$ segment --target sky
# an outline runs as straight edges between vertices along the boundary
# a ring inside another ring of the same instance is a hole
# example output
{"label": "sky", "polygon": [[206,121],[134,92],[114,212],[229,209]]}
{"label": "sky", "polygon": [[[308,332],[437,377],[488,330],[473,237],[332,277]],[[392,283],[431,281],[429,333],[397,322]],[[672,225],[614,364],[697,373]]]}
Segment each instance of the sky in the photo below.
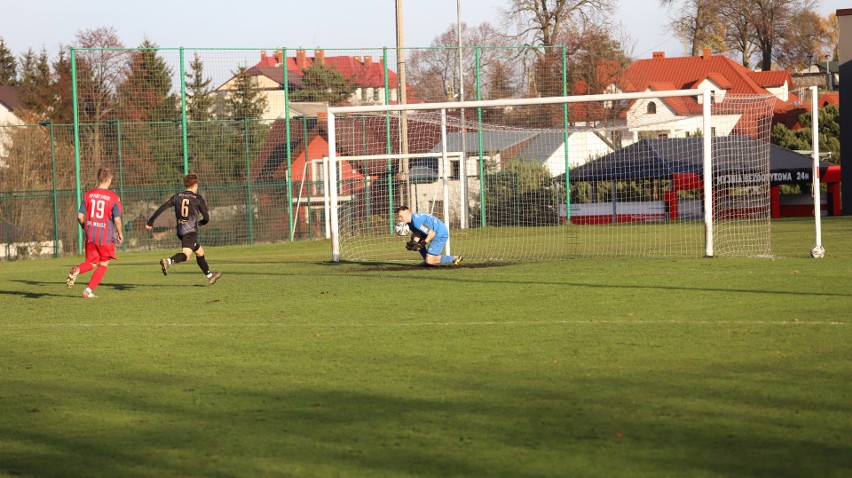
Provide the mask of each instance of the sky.
{"label": "sky", "polygon": [[[141,2],[117,0],[39,0],[6,0],[0,18],[0,36],[14,55],[19,56],[30,47],[38,51],[45,47],[52,59],[62,45],[70,45],[78,31],[113,26],[126,47],[136,47],[146,38],[165,48],[312,48],[344,49],[394,47],[396,43],[395,0],[254,0],[243,2],[215,0],[148,0]],[[501,10],[507,7],[509,0],[403,0],[404,43],[406,47],[428,46],[432,40],[456,22],[458,1],[461,5],[461,21],[473,27],[486,21],[499,26]],[[667,9],[660,7],[658,0],[617,0],[620,5],[612,19],[619,24],[634,42],[627,49],[635,59],[650,58],[653,51],[665,51],[667,56],[683,56],[684,48],[665,27],[669,22]],[[824,15],[852,6],[852,0],[822,0],[817,10]]]}

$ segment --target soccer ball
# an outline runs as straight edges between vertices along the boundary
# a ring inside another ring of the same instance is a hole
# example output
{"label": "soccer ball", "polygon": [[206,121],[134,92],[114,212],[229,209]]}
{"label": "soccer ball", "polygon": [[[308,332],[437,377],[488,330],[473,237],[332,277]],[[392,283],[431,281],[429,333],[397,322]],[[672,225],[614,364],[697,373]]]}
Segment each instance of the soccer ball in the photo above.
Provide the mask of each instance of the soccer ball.
{"label": "soccer ball", "polygon": [[819,245],[817,245],[811,249],[810,253],[812,258],[823,258],[825,254],[825,251],[823,247]]}
{"label": "soccer ball", "polygon": [[410,234],[410,230],[408,224],[406,223],[400,222],[395,225],[394,231],[395,230],[396,235],[401,236],[406,236]]}

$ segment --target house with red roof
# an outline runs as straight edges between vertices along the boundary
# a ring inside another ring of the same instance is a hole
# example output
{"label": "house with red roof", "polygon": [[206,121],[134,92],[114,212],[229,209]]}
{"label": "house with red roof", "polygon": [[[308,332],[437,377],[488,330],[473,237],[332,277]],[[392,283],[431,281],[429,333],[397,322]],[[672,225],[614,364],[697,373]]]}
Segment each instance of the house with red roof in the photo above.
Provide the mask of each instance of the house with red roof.
{"label": "house with red roof", "polygon": [[[666,58],[665,52],[654,52],[651,59],[637,60],[615,79],[607,92],[632,92],[691,89],[697,90],[710,89],[713,93],[712,99],[714,112],[712,126],[718,135],[742,134],[755,135],[756,126],[762,121],[785,122],[789,118],[797,118],[807,107],[791,90],[793,82],[790,72],[785,70],[760,72],[752,71],[726,56],[713,54],[706,48],[700,56]],[[635,100],[621,113],[633,136],[621,140],[628,145],[642,138],[688,137],[701,127],[702,98],[698,97]],[[726,98],[761,95],[774,99],[774,106],[768,118],[762,113],[757,112],[750,114],[724,107]]]}
{"label": "house with red roof", "polygon": [[[284,117],[285,94],[285,84],[284,71],[286,66],[287,74],[287,90],[292,92],[301,88],[305,70],[316,64],[324,65],[339,72],[356,89],[344,103],[351,106],[386,104],[386,96],[391,104],[397,104],[399,100],[398,86],[399,81],[398,74],[389,68],[385,68],[383,59],[374,60],[372,56],[326,56],[325,50],[315,50],[313,57],[308,56],[306,50],[297,50],[295,55],[284,58],[282,50],[276,50],[271,55],[262,50],[259,62],[246,70],[253,80],[256,88],[267,97],[267,109],[263,117],[271,119]],[[221,95],[225,95],[234,89],[235,78],[231,78],[215,90]],[[408,85],[406,103],[423,103],[422,98]],[[291,111],[291,117],[300,115]],[[385,86],[386,82],[388,87],[386,92]]]}
{"label": "house with red roof", "polygon": [[[329,157],[328,127],[327,114],[321,113],[314,117],[303,117],[290,120],[290,133],[288,138],[284,119],[280,119],[273,122],[269,133],[252,165],[251,173],[252,183],[261,185],[282,186],[289,179],[293,185],[296,235],[307,236],[310,227],[312,237],[320,233],[325,220],[325,158]],[[351,160],[346,157],[381,155],[388,153],[388,134],[390,134],[391,152],[398,153],[400,140],[400,117],[387,118],[383,115],[363,115],[365,116],[336,118],[336,141],[338,160],[338,200],[344,203],[369,204],[375,212],[387,205],[387,178],[396,171],[397,161],[391,161],[389,171],[387,159]],[[418,134],[409,138],[409,153],[427,153],[440,141],[441,131],[439,122],[424,122],[418,125]],[[274,214],[281,214],[280,195],[284,188],[278,187],[276,192],[258,193],[260,208]]]}

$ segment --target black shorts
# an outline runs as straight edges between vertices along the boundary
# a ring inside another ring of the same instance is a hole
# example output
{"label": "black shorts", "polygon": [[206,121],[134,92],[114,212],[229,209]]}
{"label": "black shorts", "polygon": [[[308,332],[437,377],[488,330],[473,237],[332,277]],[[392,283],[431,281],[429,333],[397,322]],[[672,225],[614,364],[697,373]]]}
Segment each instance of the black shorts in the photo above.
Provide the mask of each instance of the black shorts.
{"label": "black shorts", "polygon": [[197,232],[193,232],[182,235],[178,235],[178,237],[181,241],[182,248],[188,248],[195,252],[201,247],[197,241],[198,236]]}

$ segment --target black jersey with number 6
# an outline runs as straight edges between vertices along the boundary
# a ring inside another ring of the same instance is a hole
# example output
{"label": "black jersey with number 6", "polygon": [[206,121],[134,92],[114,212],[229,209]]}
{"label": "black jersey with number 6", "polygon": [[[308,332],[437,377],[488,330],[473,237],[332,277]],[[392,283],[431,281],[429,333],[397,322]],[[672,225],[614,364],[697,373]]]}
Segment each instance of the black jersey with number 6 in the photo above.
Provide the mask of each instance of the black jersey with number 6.
{"label": "black jersey with number 6", "polygon": [[[176,194],[171,197],[157,209],[147,222],[149,225],[153,225],[154,220],[163,212],[171,206],[174,210],[177,223],[177,235],[182,236],[186,234],[198,232],[198,227],[207,224],[209,220],[209,215],[206,203],[202,196],[189,190]],[[198,217],[199,212],[201,216],[200,221]]]}

